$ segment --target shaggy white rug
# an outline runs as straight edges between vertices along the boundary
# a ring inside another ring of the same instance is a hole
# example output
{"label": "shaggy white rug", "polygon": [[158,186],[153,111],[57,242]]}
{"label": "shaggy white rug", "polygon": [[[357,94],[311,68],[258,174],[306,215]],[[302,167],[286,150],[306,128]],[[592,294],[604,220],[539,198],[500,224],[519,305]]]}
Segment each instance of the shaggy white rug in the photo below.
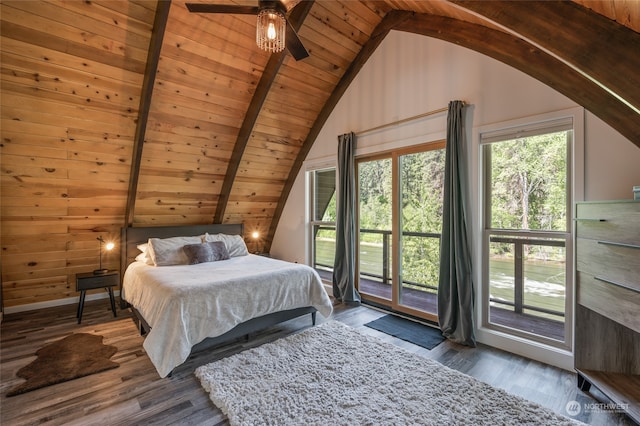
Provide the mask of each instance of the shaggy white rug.
{"label": "shaggy white rug", "polygon": [[237,354],[198,368],[195,373],[212,400],[228,417],[231,425],[501,425],[573,425],[577,423],[535,403],[522,399],[423,357],[359,332],[336,321],[331,321],[302,332]]}

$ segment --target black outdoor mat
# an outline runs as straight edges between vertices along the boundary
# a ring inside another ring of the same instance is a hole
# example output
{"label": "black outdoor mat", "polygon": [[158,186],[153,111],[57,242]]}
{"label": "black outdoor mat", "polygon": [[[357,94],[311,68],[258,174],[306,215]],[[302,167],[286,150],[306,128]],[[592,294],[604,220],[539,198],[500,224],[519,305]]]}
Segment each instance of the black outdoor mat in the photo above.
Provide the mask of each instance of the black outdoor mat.
{"label": "black outdoor mat", "polygon": [[386,315],[378,319],[364,325],[393,336],[420,346],[430,350],[445,340],[440,330],[436,328],[427,326],[413,321],[391,315]]}

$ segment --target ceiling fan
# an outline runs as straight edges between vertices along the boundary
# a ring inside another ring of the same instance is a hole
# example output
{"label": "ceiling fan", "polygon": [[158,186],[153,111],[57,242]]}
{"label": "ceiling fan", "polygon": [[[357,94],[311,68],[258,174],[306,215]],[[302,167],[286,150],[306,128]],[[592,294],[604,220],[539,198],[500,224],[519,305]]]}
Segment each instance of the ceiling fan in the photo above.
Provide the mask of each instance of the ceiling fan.
{"label": "ceiling fan", "polygon": [[190,12],[199,13],[249,14],[258,16],[257,20],[256,39],[258,46],[264,50],[272,52],[280,52],[286,47],[292,55],[297,61],[306,58],[309,54],[296,33],[294,29],[285,16],[287,8],[282,0],[268,1],[270,0],[259,0],[257,6],[232,5],[196,3],[186,3],[186,7]]}

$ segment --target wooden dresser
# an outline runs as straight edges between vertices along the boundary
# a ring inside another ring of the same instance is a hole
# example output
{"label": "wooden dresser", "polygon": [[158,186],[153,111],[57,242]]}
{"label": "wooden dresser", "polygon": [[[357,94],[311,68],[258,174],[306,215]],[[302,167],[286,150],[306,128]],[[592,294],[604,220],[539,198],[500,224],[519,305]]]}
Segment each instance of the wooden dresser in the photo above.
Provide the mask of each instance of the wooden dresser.
{"label": "wooden dresser", "polygon": [[637,422],[640,422],[640,201],[629,201],[591,202],[578,203],[576,211],[576,293],[577,297],[575,327],[575,367],[578,374],[578,386],[586,392],[593,384]]}

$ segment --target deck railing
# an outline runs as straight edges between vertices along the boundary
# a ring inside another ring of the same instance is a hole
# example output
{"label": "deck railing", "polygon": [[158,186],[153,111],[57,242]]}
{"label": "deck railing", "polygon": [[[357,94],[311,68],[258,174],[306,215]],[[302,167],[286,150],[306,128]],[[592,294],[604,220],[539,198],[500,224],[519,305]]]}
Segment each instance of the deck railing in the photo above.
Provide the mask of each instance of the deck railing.
{"label": "deck railing", "polygon": [[514,312],[521,314],[525,309],[564,318],[564,312],[539,306],[527,304],[524,303],[524,294],[525,276],[524,272],[525,256],[525,246],[563,247],[565,247],[565,241],[561,240],[553,240],[532,238],[518,237],[500,236],[492,235],[489,239],[491,243],[500,243],[513,245],[513,252],[514,270],[513,274],[514,288],[513,302],[495,297],[490,297],[490,302],[513,307]]}
{"label": "deck railing", "polygon": [[[379,268],[372,268],[368,269],[361,264],[360,267],[360,275],[364,277],[372,278],[379,281],[384,284],[390,285],[392,278],[390,258],[390,240],[392,232],[388,230],[360,229],[360,234],[376,234],[381,236],[381,248],[380,255],[381,273],[378,273]],[[430,284],[417,282],[409,280],[403,280],[403,285],[410,285],[416,288],[433,291],[437,291],[437,283]],[[437,233],[411,232],[407,231],[402,233],[403,237],[409,237],[432,238],[439,240],[441,235]],[[316,255],[314,268],[321,267],[333,269],[333,259],[320,259]],[[335,227],[325,226],[319,226],[315,229],[335,230]]]}
{"label": "deck railing", "polygon": [[[515,313],[522,313],[526,310],[563,318],[565,316],[564,312],[538,305],[524,304],[525,284],[524,264],[525,260],[524,245],[534,245],[554,247],[565,247],[565,242],[561,240],[551,240],[531,238],[516,238],[504,236],[490,236],[490,242],[497,243],[513,244],[514,280],[514,290],[513,301],[494,297],[490,297],[491,303],[512,307]],[[381,273],[376,270],[360,267],[360,275],[364,278],[372,278],[386,285],[390,285],[392,277],[390,258],[390,245],[391,231],[383,230],[361,229],[359,234],[377,234],[381,236],[381,246],[380,255]],[[437,292],[437,283],[423,283],[403,280],[403,285],[409,285],[418,290],[433,292]],[[314,268],[320,268],[333,269],[333,258],[316,256],[314,258]],[[425,238],[435,238],[440,239],[441,235],[437,233],[403,232],[402,236]],[[327,226],[317,226],[316,230],[335,230],[335,227]]]}

